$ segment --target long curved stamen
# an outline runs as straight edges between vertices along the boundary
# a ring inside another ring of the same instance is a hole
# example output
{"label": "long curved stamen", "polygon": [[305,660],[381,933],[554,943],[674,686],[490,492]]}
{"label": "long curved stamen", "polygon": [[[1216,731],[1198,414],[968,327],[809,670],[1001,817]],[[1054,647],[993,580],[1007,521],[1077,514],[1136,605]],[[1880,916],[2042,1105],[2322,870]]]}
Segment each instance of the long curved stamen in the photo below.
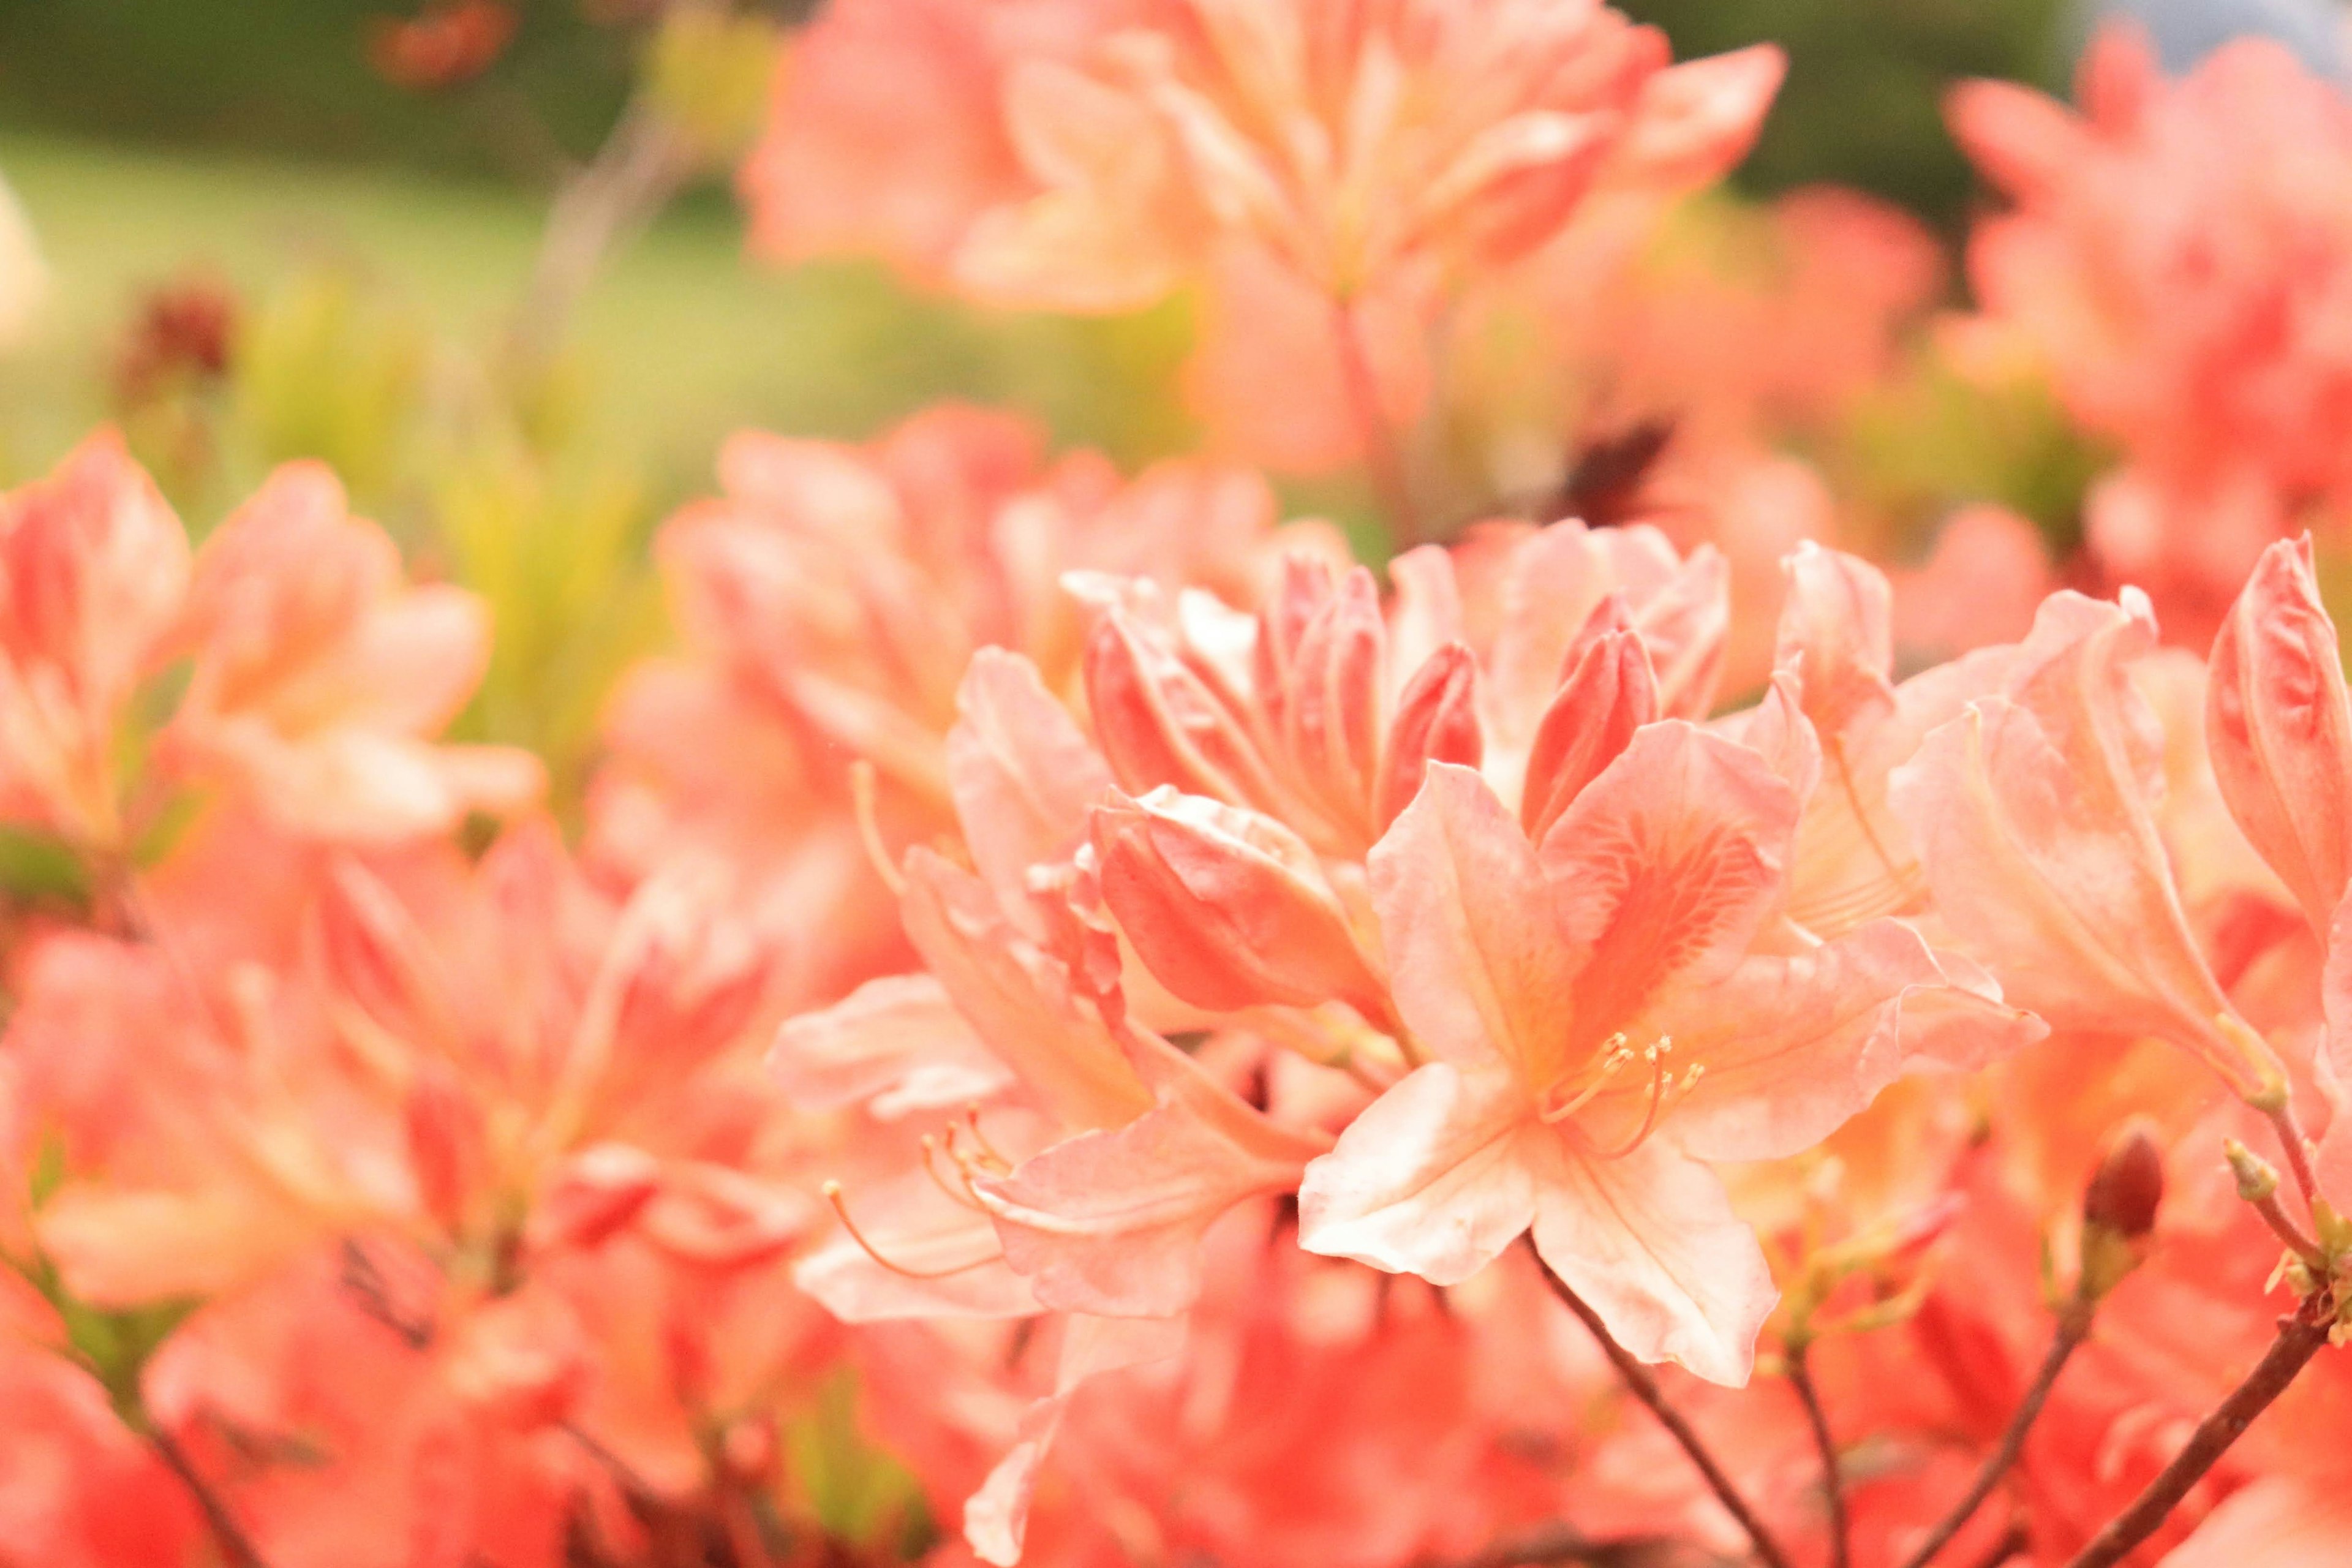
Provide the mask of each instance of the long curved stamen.
{"label": "long curved stamen", "polygon": [[871,761],[859,757],[849,765],[849,777],[855,818],[863,846],[878,877],[894,896],[903,896],[906,887],[905,878],[888,854],[879,823],[877,772]]}
{"label": "long curved stamen", "polygon": [[887,1271],[908,1278],[919,1279],[939,1279],[970,1272],[996,1260],[992,1256],[952,1268],[929,1270],[911,1268],[892,1261],[879,1251],[849,1215],[842,1197],[840,1182],[828,1180],[821,1188],[822,1195],[836,1215],[852,1240],[874,1261]]}
{"label": "long curved stamen", "polygon": [[987,1212],[972,1185],[954,1146],[955,1129],[950,1125],[945,1137],[945,1150],[954,1173],[953,1184],[938,1169],[935,1157],[941,1152],[941,1141],[927,1133],[920,1140],[923,1167],[926,1173],[944,1194],[961,1206],[982,1213]]}
{"label": "long curved stamen", "polygon": [[1601,1058],[1590,1081],[1562,1103],[1538,1112],[1539,1119],[1549,1124],[1555,1124],[1575,1114],[1604,1090],[1616,1072],[1633,1059],[1636,1054],[1621,1032],[1612,1035],[1602,1043]]}
{"label": "long curved stamen", "polygon": [[1641,1146],[1655,1128],[1664,1110],[1689,1095],[1706,1072],[1705,1063],[1695,1063],[1683,1071],[1678,1080],[1675,1071],[1663,1065],[1673,1049],[1670,1036],[1644,1049],[1643,1056],[1652,1067],[1652,1078],[1643,1121],[1630,1139],[1615,1149],[1596,1152],[1594,1157],[1606,1162],[1624,1158]]}
{"label": "long curved stamen", "polygon": [[1013,1163],[986,1139],[980,1123],[981,1106],[976,1101],[967,1105],[964,1121],[981,1152],[976,1160],[984,1166],[999,1173],[1011,1171]]}

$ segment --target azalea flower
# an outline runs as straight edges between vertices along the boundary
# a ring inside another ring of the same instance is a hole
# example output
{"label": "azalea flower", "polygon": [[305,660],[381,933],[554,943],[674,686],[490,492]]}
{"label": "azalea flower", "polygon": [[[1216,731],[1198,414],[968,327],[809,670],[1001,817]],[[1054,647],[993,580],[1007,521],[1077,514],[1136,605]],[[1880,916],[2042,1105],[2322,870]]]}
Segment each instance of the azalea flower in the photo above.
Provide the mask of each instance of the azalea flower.
{"label": "azalea flower", "polygon": [[[893,847],[954,831],[947,750],[960,683],[976,650],[993,644],[1027,654],[1056,690],[1071,682],[1086,628],[1057,581],[1066,571],[1109,571],[1246,598],[1276,518],[1272,494],[1255,475],[1209,465],[1170,463],[1127,482],[1097,454],[1074,453],[1048,464],[1034,429],[1007,416],[951,407],[925,413],[865,447],[743,434],[720,455],[721,496],[690,505],[666,524],[656,547],[688,646],[682,656],[646,661],[624,680],[605,724],[615,758],[593,790],[591,837],[595,859],[635,877],[684,853],[735,868],[744,906],[782,937],[803,1001],[817,1005],[903,961],[893,902],[869,868],[871,837]],[[836,911],[822,934],[797,919],[814,901]],[[861,806],[852,763],[871,767],[876,787]]]}
{"label": "azalea flower", "polygon": [[1704,1161],[1776,1158],[1815,1144],[1902,1070],[1904,994],[1944,979],[1924,942],[1894,921],[1778,952],[1759,948],[1780,896],[1800,801],[1759,755],[1675,721],[1642,728],[1534,844],[1474,773],[1440,763],[1373,860],[1374,890],[1400,1014],[1427,1062],[1374,1103],[1309,1171],[1301,1191],[1302,1246],[1450,1284],[1466,1279],[1529,1229],[1546,1265],[1594,1306],[1617,1339],[1643,1360],[1673,1359],[1716,1383],[1741,1384],[1775,1292],[1761,1253]]}
{"label": "azalea flower", "polygon": [[875,1183],[826,1187],[845,1223],[841,1237],[798,1265],[797,1282],[845,1321],[1067,1312],[1055,1386],[1023,1416],[1016,1444],[965,1507],[966,1535],[986,1562],[1016,1562],[1038,1467],[1078,1387],[1098,1373],[1171,1353],[1181,1342],[1180,1316],[1202,1289],[1199,1242],[1211,1225],[1244,1200],[1289,1188],[1324,1140],[1273,1123],[1163,1039],[1128,1021],[1114,967],[1106,983],[1073,916],[1036,878],[1076,851],[1085,800],[1106,783],[1067,714],[1025,660],[998,652],[975,658],[949,750],[966,838],[992,848],[982,866],[1002,868],[995,885],[923,848],[906,857],[902,908],[908,935],[937,984],[872,982],[828,1014],[786,1026],[772,1061],[788,1086],[840,1084],[843,1072],[893,1118],[967,1104],[965,1118],[921,1139],[915,1164]]}
{"label": "azalea flower", "polygon": [[[1279,356],[1301,402],[1347,411],[1350,453],[1395,468],[1396,432],[1415,418],[1432,376],[1423,335],[1462,287],[1526,257],[1572,220],[1591,192],[1688,190],[1719,176],[1746,152],[1782,72],[1771,46],[1671,67],[1663,36],[1590,0],[1328,6],[1313,0],[1192,0],[1168,5],[1033,0],[981,8],[869,0],[834,8],[813,27],[780,85],[769,135],[744,170],[757,243],[785,254],[872,248],[992,303],[1092,311],[1136,309],[1203,277],[1213,294],[1203,366],[1269,335],[1301,351]],[[921,117],[899,112],[908,69],[932,82]],[[1253,449],[1246,420],[1230,426],[1240,449]]]}
{"label": "azalea flower", "polygon": [[538,760],[513,748],[436,745],[431,739],[464,708],[488,665],[490,626],[479,599],[452,585],[407,586],[394,543],[372,524],[349,516],[341,484],[321,465],[286,466],[207,539],[196,560],[176,636],[195,659],[188,691],[162,743],[188,771],[233,780],[297,833],[347,841],[390,840],[448,831],[471,810],[508,816],[535,802],[546,785]]}
{"label": "azalea flower", "polygon": [[115,747],[127,708],[173,625],[189,574],[189,550],[180,523],[151,480],[130,459],[118,436],[103,431],[85,441],[47,479],[9,493],[0,504],[0,570],[5,570],[0,626],[0,780],[9,817],[99,849],[120,850],[123,835]]}
{"label": "azalea flower", "polygon": [[2166,81],[2144,37],[2120,25],[2102,32],[2081,64],[2075,111],[2017,85],[1975,81],[1955,91],[1948,109],[1956,137],[2012,207],[1979,226],[1969,241],[1969,273],[1990,321],[2028,344],[2075,419],[2122,449],[2125,467],[2091,498],[2088,542],[2113,583],[2137,583],[2154,594],[2177,636],[2206,636],[2257,555],[2309,508],[2340,505],[2350,478],[2333,432],[2352,380],[2342,326],[2352,265],[2352,182],[2344,172],[2352,116],[2335,84],[2309,73],[2276,42],[2247,37],[2217,50],[2179,82]]}

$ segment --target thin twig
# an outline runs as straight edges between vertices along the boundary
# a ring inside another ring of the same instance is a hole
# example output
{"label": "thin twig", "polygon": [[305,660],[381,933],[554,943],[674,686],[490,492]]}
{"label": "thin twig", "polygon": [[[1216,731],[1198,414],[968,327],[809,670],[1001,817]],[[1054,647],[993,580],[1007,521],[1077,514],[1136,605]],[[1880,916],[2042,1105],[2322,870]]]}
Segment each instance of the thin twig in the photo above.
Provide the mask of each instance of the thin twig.
{"label": "thin twig", "polygon": [[1812,1379],[1808,1362],[1810,1340],[1799,1338],[1785,1348],[1785,1373],[1803,1407],[1821,1461],[1823,1490],[1829,1512],[1831,1568],[1851,1568],[1851,1523],[1836,1445],[1828,1422],[1827,1414]]}
{"label": "thin twig", "polygon": [[2288,1166],[2307,1209],[2318,1195],[2317,1183],[2311,1161],[2310,1147],[2291,1103],[2284,1100],[2265,1111],[2282,1144]]}
{"label": "thin twig", "polygon": [[2079,1294],[2068,1301],[2033,1383],[2013,1413],[1994,1452],[1984,1461],[1968,1491],[1940,1520],[1924,1542],[1906,1560],[1902,1568],[1923,1568],[1959,1532],[2016,1461],[2064,1365],[2087,1337],[2093,1321],[2093,1302]]}
{"label": "thin twig", "polygon": [[2200,1422],[2182,1449],[2129,1507],[2115,1518],[2067,1564],[2067,1568],[2110,1568],[2157,1531],[2182,1499],[2328,1342],[2335,1314],[2331,1299],[2323,1291],[2305,1300],[2294,1315],[2282,1320],[2277,1337],[2259,1363],[2233,1391]]}
{"label": "thin twig", "polygon": [[2013,1520],[2003,1533],[1976,1561],[1970,1568],[2000,1568],[2031,1545],[2031,1538],[2021,1523]]}
{"label": "thin twig", "polygon": [[562,180],[511,328],[510,345],[520,365],[540,369],[559,351],[574,312],[596,273],[614,251],[646,228],[695,170],[690,145],[651,100],[642,95],[628,105],[593,160]]}
{"label": "thin twig", "polygon": [[2280,1204],[2276,1192],[2272,1192],[2248,1201],[2278,1239],[2308,1268],[2324,1273],[2326,1267],[2326,1257],[2316,1243],[2301,1229]]}
{"label": "thin twig", "polygon": [[193,1497],[219,1545],[229,1568],[267,1568],[266,1563],[220,1497],[210,1487],[172,1433],[158,1426],[148,1432],[151,1446]]}
{"label": "thin twig", "polygon": [[1592,1538],[1564,1523],[1546,1526],[1502,1540],[1469,1557],[1444,1561],[1424,1560],[1420,1568],[1555,1568],[1559,1565],[1573,1565],[1577,1568],[1735,1568],[1734,1564],[1717,1555],[1657,1536]]}
{"label": "thin twig", "polygon": [[1751,1541],[1758,1557],[1769,1568],[1792,1568],[1791,1560],[1749,1506],[1697,1432],[1669,1402],[1652,1372],[1616,1341],[1592,1308],[1546,1267],[1541,1272],[1553,1291],[1595,1338],[1631,1392],[1649,1408],[1687,1455],[1717,1497]]}
{"label": "thin twig", "polygon": [[1438,1563],[1433,1560],[1423,1568],[1534,1568],[1538,1565],[1562,1564],[1592,1565],[1608,1548],[1569,1525],[1554,1524],[1499,1542],[1470,1556]]}
{"label": "thin twig", "polygon": [[1336,299],[1332,301],[1335,341],[1346,395],[1370,475],[1387,515],[1392,546],[1400,551],[1420,542],[1420,524],[1403,447],[1383,408],[1378,380],[1362,339],[1360,318],[1352,301]]}

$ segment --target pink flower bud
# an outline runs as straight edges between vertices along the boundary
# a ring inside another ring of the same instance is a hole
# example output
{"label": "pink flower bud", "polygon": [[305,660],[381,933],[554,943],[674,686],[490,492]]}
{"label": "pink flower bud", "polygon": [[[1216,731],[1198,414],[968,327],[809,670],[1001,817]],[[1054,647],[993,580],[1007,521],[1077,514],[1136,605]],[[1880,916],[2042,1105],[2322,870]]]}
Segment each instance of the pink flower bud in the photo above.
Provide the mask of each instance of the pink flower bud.
{"label": "pink flower bud", "polygon": [[1116,607],[1102,616],[1088,640],[1085,668],[1088,707],[1098,742],[1121,787],[1137,794],[1163,784],[1234,805],[1265,807],[1273,805],[1278,794],[1263,754],[1234,705],[1172,648]]}
{"label": "pink flower bud", "polygon": [[1322,563],[1294,557],[1286,561],[1283,587],[1263,619],[1255,651],[1257,689],[1271,731],[1299,787],[1344,836],[1368,843],[1375,834],[1371,816],[1381,741],[1381,694],[1387,640],[1376,586],[1369,571],[1357,567],[1335,586]]}
{"label": "pink flower bud", "polygon": [[1434,651],[1407,683],[1391,725],[1378,793],[1378,827],[1383,832],[1417,793],[1428,763],[1441,762],[1475,768],[1483,758],[1483,734],[1476,709],[1476,663],[1471,649],[1456,641]]}
{"label": "pink flower bud", "polygon": [[1338,998],[1377,1016],[1382,994],[1353,935],[1349,920],[1313,852],[1292,830],[1265,816],[1163,788],[1140,798],[1097,808],[1090,820],[1104,900],[1149,969],[1178,997],[1204,1008],[1233,1010],[1266,1003],[1309,1006]]}
{"label": "pink flower bud", "polygon": [[[1622,628],[1605,631],[1584,647],[1538,725],[1529,754],[1521,801],[1521,818],[1531,840],[1538,842],[1573,800],[1629,744],[1635,731],[1658,717],[1659,695],[1648,652],[1637,633]],[[1609,612],[1606,605],[1593,616],[1596,621]]]}

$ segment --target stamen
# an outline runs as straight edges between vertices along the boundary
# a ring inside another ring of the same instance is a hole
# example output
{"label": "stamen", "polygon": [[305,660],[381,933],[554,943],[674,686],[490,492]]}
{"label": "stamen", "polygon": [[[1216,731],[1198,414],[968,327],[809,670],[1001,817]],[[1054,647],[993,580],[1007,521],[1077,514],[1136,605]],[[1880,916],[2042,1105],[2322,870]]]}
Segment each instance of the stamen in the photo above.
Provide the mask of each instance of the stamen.
{"label": "stamen", "polygon": [[955,1129],[951,1124],[946,1134],[946,1151],[955,1171],[956,1185],[950,1185],[936,1166],[934,1158],[940,1149],[940,1141],[927,1133],[920,1139],[924,1168],[933,1182],[950,1200],[977,1212],[987,1213],[954,1150]]}
{"label": "stamen", "polygon": [[1657,1067],[1657,1054],[1654,1047],[1646,1055],[1652,1065],[1652,1077],[1643,1120],[1630,1140],[1614,1150],[1597,1152],[1596,1157],[1604,1161],[1619,1159],[1630,1154],[1644,1142],[1656,1124],[1662,1102],[1670,1089],[1672,1075]]}
{"label": "stamen", "polygon": [[910,1279],[933,1279],[948,1278],[971,1271],[995,1260],[993,1257],[982,1258],[967,1264],[947,1268],[924,1270],[900,1265],[885,1257],[866,1236],[850,1215],[842,1198],[842,1187],[840,1182],[828,1180],[821,1187],[822,1195],[835,1212],[853,1241],[874,1261],[887,1271]]}
{"label": "stamen", "polygon": [[1567,1100],[1549,1110],[1538,1111],[1539,1119],[1549,1124],[1555,1124],[1581,1110],[1606,1089],[1612,1077],[1634,1058],[1635,1053],[1621,1031],[1611,1036],[1601,1045],[1602,1055],[1589,1081]]}
{"label": "stamen", "polygon": [[863,846],[876,872],[894,896],[903,896],[906,887],[905,878],[888,854],[878,822],[877,772],[869,759],[858,758],[850,764],[849,776],[855,816]]}
{"label": "stamen", "polygon": [[981,1106],[976,1101],[968,1105],[965,1115],[965,1122],[981,1151],[980,1163],[998,1173],[1010,1172],[1013,1163],[1001,1153],[986,1138],[980,1125]]}

